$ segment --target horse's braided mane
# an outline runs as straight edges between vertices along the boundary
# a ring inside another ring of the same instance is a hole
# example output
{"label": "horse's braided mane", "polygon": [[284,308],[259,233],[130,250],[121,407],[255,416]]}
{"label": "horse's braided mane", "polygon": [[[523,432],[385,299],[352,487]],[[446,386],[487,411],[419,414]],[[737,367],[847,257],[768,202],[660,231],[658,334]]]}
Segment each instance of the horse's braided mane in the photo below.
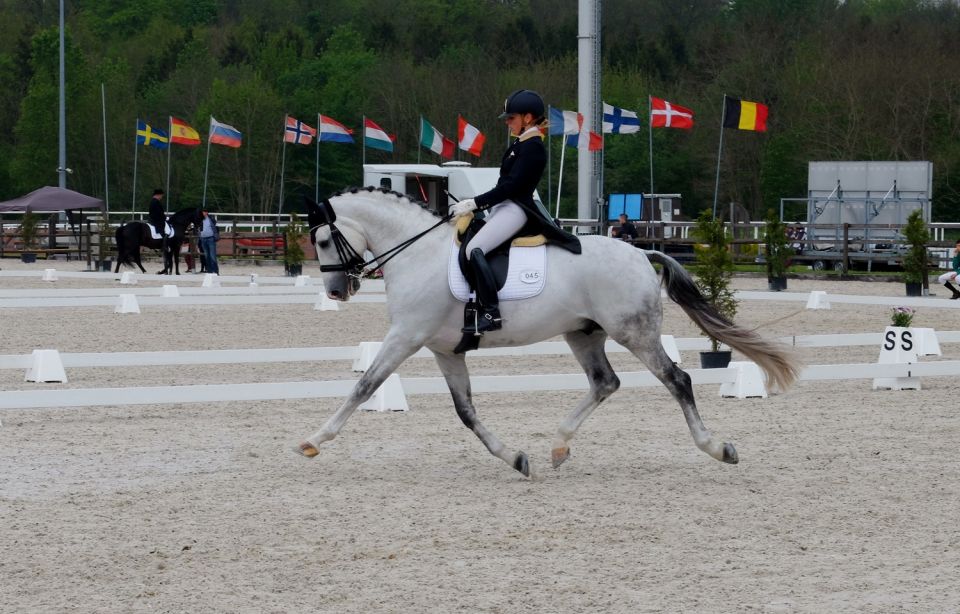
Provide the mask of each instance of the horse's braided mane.
{"label": "horse's braided mane", "polygon": [[412,198],[409,196],[387,188],[371,186],[364,187],[349,187],[334,193],[331,197],[341,196],[347,194],[356,194],[363,190],[370,193],[377,192],[394,196],[401,200],[405,200],[410,203],[420,206],[424,210],[430,213],[435,217],[442,217],[440,213],[430,208],[429,204],[421,200]]}

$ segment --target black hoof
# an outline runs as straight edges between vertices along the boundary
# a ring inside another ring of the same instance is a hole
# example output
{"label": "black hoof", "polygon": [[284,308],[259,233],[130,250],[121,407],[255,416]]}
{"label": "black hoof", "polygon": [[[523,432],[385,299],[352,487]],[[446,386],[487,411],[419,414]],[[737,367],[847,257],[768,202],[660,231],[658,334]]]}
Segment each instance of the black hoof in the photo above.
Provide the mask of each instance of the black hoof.
{"label": "black hoof", "polygon": [[731,464],[738,464],[739,458],[736,450],[734,446],[730,443],[725,443],[723,451],[723,462]]}
{"label": "black hoof", "polygon": [[513,468],[521,473],[526,477],[530,477],[528,459],[525,453],[519,452],[517,456],[514,461]]}

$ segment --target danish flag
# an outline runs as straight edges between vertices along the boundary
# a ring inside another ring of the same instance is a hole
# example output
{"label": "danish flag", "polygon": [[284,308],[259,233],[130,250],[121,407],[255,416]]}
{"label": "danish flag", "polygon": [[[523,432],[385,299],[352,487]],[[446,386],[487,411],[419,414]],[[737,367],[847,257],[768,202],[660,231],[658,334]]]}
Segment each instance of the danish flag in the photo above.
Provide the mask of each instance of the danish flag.
{"label": "danish flag", "polygon": [[667,128],[672,128],[689,129],[693,127],[693,111],[687,108],[677,105],[656,97],[651,97],[651,112],[650,123],[651,127],[656,128],[662,127]]}

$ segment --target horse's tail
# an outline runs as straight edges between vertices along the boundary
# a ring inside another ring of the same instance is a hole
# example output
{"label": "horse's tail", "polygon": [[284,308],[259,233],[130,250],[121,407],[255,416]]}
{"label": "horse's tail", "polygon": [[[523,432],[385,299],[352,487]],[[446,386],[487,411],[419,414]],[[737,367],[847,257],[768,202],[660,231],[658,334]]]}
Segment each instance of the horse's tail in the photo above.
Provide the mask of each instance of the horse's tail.
{"label": "horse's tail", "polygon": [[117,252],[117,257],[118,263],[128,266],[133,266],[133,264],[130,253],[126,248],[124,237],[124,232],[126,224],[122,223],[115,232],[115,237]]}
{"label": "horse's tail", "polygon": [[674,259],[660,252],[651,250],[645,252],[650,261],[663,265],[663,283],[670,299],[679,305],[684,311],[705,334],[724,343],[740,352],[758,364],[765,373],[769,382],[781,390],[787,390],[798,378],[800,363],[786,345],[765,339],[753,331],[744,328],[730,321],[716,310],[704,297],[687,271]]}

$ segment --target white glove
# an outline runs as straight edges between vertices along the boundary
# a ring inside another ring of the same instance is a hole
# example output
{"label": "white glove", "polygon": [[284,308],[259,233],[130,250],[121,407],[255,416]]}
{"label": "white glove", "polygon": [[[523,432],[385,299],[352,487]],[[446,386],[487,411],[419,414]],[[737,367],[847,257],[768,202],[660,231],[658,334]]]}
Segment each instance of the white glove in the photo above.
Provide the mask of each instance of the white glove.
{"label": "white glove", "polygon": [[477,205],[473,199],[464,199],[453,205],[450,210],[456,218],[463,217],[477,209]]}

